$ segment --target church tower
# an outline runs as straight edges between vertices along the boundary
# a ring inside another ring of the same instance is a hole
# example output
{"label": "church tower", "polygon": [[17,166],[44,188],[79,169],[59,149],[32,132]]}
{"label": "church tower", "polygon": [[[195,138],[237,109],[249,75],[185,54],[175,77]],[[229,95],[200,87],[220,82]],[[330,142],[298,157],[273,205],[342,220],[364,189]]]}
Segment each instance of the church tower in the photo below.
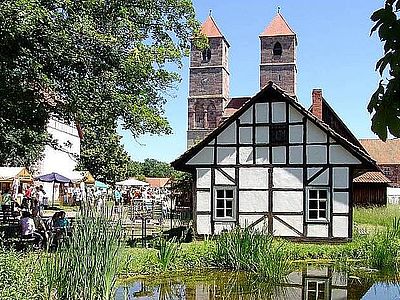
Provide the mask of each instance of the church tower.
{"label": "church tower", "polygon": [[204,137],[218,126],[222,117],[224,108],[228,102],[229,94],[229,85],[228,54],[229,44],[219,29],[211,15],[210,15],[203,24],[200,31],[208,38],[209,47],[203,50],[199,50],[192,42],[190,57],[189,82],[188,115],[187,148],[189,148],[204,138]]}
{"label": "church tower", "polygon": [[270,81],[272,81],[292,96],[296,94],[296,75],[297,71],[296,62],[296,54],[297,40],[296,35],[279,12],[278,12],[271,22],[260,35],[261,49],[260,76],[260,88],[262,88]]}

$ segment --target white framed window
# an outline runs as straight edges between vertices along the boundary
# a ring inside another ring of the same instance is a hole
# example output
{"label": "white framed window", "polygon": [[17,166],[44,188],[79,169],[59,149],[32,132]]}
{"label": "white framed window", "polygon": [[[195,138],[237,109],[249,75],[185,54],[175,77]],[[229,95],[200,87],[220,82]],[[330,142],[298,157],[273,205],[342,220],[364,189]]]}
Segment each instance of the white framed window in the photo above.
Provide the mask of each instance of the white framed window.
{"label": "white framed window", "polygon": [[307,220],[311,222],[329,222],[329,188],[322,188],[316,187],[314,188],[307,188]]}
{"label": "white framed window", "polygon": [[214,197],[215,201],[214,208],[215,206],[214,215],[215,220],[235,220],[235,210],[236,202],[235,191],[234,187],[215,187],[214,192]]}
{"label": "white framed window", "polygon": [[310,279],[306,279],[306,289],[305,291],[306,295],[305,299],[308,300],[322,300],[329,299],[328,290],[328,281],[326,280]]}

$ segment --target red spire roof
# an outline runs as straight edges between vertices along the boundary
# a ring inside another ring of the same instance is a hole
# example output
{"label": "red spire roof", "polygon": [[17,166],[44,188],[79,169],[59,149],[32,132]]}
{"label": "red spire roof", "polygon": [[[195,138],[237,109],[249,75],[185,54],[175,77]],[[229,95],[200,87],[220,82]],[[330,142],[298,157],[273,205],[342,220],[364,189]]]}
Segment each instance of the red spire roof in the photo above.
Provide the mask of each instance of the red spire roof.
{"label": "red spire roof", "polygon": [[224,37],[216,24],[213,18],[209,15],[205,21],[202,25],[201,29],[201,33],[208,37]]}
{"label": "red spire roof", "polygon": [[285,20],[282,15],[278,12],[271,22],[269,24],[260,35],[261,36],[272,36],[291,35],[295,35],[295,33],[290,27]]}

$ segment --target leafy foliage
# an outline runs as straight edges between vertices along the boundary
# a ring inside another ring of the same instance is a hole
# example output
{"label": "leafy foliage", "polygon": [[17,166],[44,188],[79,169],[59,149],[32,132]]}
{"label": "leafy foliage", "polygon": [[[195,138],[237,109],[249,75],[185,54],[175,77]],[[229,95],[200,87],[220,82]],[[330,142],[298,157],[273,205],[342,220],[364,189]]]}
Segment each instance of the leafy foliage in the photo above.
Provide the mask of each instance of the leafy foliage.
{"label": "leafy foliage", "polygon": [[372,15],[370,19],[376,23],[371,30],[371,34],[376,31],[384,45],[384,56],[376,63],[376,69],[382,77],[387,77],[379,82],[378,87],[372,96],[368,108],[368,112],[373,113],[372,122],[372,129],[382,140],[386,140],[389,132],[396,137],[400,137],[400,38],[400,21],[397,14],[400,10],[400,0],[386,0],[384,7],[376,11]]}
{"label": "leafy foliage", "polygon": [[[166,91],[174,87],[179,78],[176,72],[167,71],[169,65],[181,66],[181,58],[189,53],[190,37],[197,35],[199,28],[191,1],[181,0],[101,0],[97,1],[87,0],[74,1],[64,0],[12,0],[0,2],[0,97],[2,101],[2,111],[0,115],[0,164],[31,164],[37,158],[43,147],[49,140],[45,128],[50,116],[69,122],[79,122],[88,141],[83,143],[83,151],[86,155],[102,153],[112,159],[122,152],[116,146],[117,121],[135,136],[145,133],[169,133],[171,130],[164,115],[163,105],[166,101]],[[104,148],[98,145],[90,146],[95,135],[98,142],[110,139],[115,151],[103,152]],[[118,177],[114,170],[113,176],[106,169],[104,178]],[[86,156],[81,162],[91,168]]]}

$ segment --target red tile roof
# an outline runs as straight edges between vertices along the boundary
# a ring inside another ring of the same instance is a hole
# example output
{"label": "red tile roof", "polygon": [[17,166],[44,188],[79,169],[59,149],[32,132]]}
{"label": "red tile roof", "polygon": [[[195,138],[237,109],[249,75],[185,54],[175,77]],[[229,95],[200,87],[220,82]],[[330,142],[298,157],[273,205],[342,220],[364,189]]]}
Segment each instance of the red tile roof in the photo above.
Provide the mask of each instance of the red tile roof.
{"label": "red tile roof", "polygon": [[213,16],[208,16],[204,23],[202,24],[201,31],[205,36],[210,37],[224,37],[213,18],[211,17]]}
{"label": "red tile roof", "polygon": [[295,35],[295,33],[290,27],[283,17],[280,13],[277,13],[277,14],[269,24],[260,35],[261,36],[274,36],[291,35]]}
{"label": "red tile roof", "polygon": [[150,187],[164,187],[169,183],[170,179],[171,178],[156,178],[146,177],[145,181],[148,183],[149,183]]}
{"label": "red tile roof", "polygon": [[353,182],[358,183],[390,183],[391,181],[381,172],[367,172],[353,179]]}
{"label": "red tile roof", "polygon": [[361,143],[366,150],[371,156],[372,158],[376,160],[378,164],[400,164],[400,139],[390,139],[385,142],[378,139],[360,139]]}

